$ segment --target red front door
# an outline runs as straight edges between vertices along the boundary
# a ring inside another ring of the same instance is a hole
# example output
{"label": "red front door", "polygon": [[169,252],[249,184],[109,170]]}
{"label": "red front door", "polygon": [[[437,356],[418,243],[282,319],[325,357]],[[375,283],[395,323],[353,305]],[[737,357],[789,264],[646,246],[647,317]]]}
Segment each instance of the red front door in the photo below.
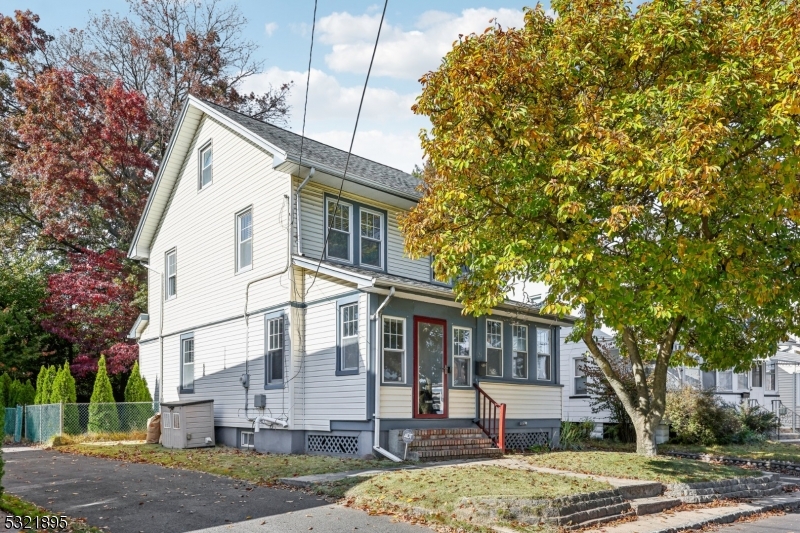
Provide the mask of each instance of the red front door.
{"label": "red front door", "polygon": [[447,418],[447,328],[446,321],[432,318],[414,317],[414,418]]}

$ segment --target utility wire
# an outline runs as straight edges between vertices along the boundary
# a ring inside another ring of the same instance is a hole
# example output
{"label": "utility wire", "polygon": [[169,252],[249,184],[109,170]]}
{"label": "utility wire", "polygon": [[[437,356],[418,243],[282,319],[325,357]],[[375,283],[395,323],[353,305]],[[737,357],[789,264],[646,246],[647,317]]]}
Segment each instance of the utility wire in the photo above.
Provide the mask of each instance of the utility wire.
{"label": "utility wire", "polygon": [[[388,0],[385,0],[384,6],[381,17],[375,43],[362,92],[350,145],[347,155],[346,162],[339,189],[334,210],[334,215],[338,212],[338,208],[340,203],[343,187],[347,173],[357,130],[364,99],[375,57],[386,12],[388,5]],[[316,281],[321,266],[321,262],[325,253],[332,226],[332,217],[329,221],[322,250],[320,255],[312,282],[306,291],[306,297]],[[323,212],[327,209],[323,206]]]}

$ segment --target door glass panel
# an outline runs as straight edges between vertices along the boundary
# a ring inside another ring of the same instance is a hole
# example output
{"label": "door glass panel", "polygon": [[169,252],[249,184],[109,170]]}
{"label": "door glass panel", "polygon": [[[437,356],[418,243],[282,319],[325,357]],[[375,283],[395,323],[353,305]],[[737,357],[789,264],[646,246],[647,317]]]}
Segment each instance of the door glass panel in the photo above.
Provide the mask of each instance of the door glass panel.
{"label": "door glass panel", "polygon": [[435,324],[423,322],[418,322],[418,344],[417,348],[418,358],[418,415],[444,415],[444,326],[440,324]]}

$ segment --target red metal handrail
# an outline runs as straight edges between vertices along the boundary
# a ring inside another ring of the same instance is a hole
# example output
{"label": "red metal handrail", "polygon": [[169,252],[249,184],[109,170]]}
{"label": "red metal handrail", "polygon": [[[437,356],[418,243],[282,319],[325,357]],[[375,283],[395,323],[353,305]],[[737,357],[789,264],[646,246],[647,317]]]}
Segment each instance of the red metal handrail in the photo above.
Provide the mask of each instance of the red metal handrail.
{"label": "red metal handrail", "polygon": [[493,442],[493,443],[505,453],[505,433],[506,411],[506,404],[497,402],[490,397],[477,383],[473,384],[476,391],[476,417],[475,422],[482,430]]}

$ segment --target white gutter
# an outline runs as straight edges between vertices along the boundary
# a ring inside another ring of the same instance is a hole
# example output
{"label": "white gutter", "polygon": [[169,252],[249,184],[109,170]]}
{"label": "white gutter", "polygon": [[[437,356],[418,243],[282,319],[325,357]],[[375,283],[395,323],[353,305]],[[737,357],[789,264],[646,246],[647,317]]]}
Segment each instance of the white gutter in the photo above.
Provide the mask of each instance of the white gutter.
{"label": "white gutter", "polygon": [[296,221],[295,221],[297,233],[297,251],[298,255],[303,256],[302,247],[301,214],[301,205],[300,193],[307,183],[315,174],[315,168],[311,167],[307,176],[297,188],[295,193],[296,205],[295,209],[296,213]]}
{"label": "white gutter", "polygon": [[[251,286],[256,283],[286,273],[291,265],[291,259],[292,217],[289,212],[287,236],[286,262],[283,268],[272,272],[266,275],[248,282],[246,286],[244,310],[243,316],[245,320],[246,333],[245,354],[245,371],[242,382],[245,389],[245,416],[246,418],[249,406],[249,396],[248,398],[249,387],[249,314],[247,309],[249,301],[249,291]],[[291,201],[288,195],[284,195],[287,202],[287,212],[291,205]]]}
{"label": "white gutter", "polygon": [[378,346],[379,346],[380,330],[379,332],[381,312],[393,296],[395,292],[395,288],[391,287],[389,293],[373,315],[371,315],[370,320],[375,322],[375,334],[376,342],[374,342],[375,382],[375,401],[374,424],[374,442],[373,449],[391,460],[395,462],[403,462],[400,458],[391,453],[380,446],[380,395],[381,385],[379,360],[380,352]]}

